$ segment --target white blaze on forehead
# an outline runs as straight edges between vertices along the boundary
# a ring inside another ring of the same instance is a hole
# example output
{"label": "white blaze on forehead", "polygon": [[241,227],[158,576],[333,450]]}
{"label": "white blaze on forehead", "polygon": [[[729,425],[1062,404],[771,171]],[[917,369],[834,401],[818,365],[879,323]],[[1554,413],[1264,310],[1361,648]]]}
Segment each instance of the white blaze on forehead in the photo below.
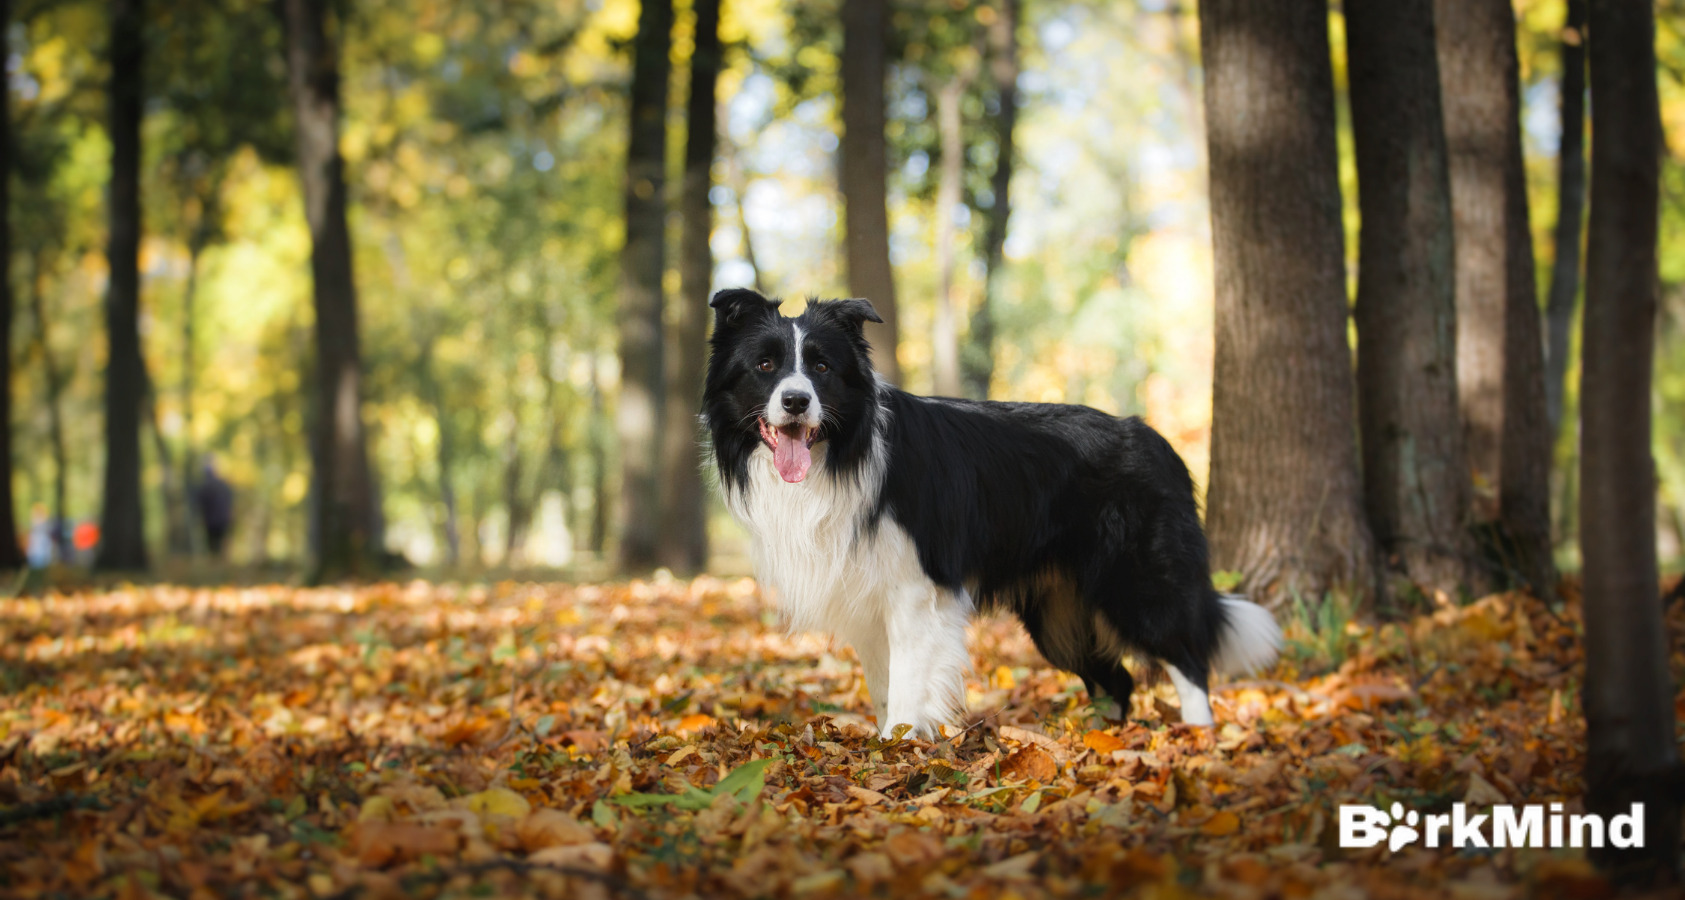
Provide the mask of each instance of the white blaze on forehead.
{"label": "white blaze on forehead", "polygon": [[[791,374],[780,380],[773,390],[767,404],[766,420],[776,428],[799,420],[808,425],[817,425],[820,420],[819,402],[815,387],[805,373],[802,358],[804,334],[800,327],[792,323],[794,343],[793,368]],[[783,410],[782,399],[786,393],[806,394],[810,401],[807,410],[799,416],[792,416]]]}

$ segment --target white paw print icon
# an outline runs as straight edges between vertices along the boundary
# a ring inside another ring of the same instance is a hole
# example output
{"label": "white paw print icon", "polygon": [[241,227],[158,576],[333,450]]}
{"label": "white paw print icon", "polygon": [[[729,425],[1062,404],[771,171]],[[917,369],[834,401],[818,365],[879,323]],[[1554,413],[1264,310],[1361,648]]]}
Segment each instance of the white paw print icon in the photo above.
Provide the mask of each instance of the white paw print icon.
{"label": "white paw print icon", "polygon": [[1419,820],[1419,814],[1413,809],[1406,814],[1401,803],[1396,802],[1392,804],[1390,812],[1394,825],[1389,838],[1389,851],[1396,852],[1403,846],[1413,843],[1419,839],[1420,835],[1415,826]]}

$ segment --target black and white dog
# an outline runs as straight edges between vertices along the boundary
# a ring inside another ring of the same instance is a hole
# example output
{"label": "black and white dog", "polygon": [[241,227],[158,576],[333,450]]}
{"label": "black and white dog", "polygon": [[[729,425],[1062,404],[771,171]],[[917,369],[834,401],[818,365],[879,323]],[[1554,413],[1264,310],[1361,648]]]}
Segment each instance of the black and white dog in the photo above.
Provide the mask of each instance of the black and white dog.
{"label": "black and white dog", "polygon": [[756,572],[793,628],[831,633],[853,645],[863,664],[879,727],[886,735],[903,722],[927,738],[957,721],[965,707],[966,623],[975,610],[1006,608],[1016,613],[1048,662],[1081,676],[1092,698],[1105,691],[1127,712],[1134,681],[1120,660],[1127,649],[1160,659],[1179,693],[1184,722],[1209,725],[1208,671],[1247,671],[1273,662],[1282,636],[1269,612],[1241,598],[1218,595],[1210,579],[1207,547],[1186,467],[1164,438],[1143,422],[1073,405],[985,402],[912,396],[881,381],[872,368],[862,323],[881,321],[868,301],[857,299],[811,302],[799,318],[780,315],[779,303],[747,289],[730,289],[711,298],[716,317],[703,403],[723,495],[750,535]]}

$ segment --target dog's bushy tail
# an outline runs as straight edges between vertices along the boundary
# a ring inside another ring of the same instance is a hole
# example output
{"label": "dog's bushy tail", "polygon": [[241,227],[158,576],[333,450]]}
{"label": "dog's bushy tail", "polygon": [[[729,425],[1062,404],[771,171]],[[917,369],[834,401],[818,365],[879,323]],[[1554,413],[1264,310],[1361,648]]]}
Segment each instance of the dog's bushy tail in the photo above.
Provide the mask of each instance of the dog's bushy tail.
{"label": "dog's bushy tail", "polygon": [[1271,612],[1239,595],[1224,594],[1219,599],[1224,615],[1224,623],[1212,661],[1215,670],[1227,676],[1247,674],[1271,665],[1279,654],[1283,641],[1281,629]]}

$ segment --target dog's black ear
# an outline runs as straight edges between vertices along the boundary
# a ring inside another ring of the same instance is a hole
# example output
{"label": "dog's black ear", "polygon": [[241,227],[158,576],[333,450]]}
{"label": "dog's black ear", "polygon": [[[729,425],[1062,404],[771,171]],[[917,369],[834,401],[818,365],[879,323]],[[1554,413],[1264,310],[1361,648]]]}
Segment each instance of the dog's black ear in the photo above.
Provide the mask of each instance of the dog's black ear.
{"label": "dog's black ear", "polygon": [[831,301],[826,304],[827,312],[855,330],[863,330],[863,322],[868,321],[881,324],[883,320],[876,312],[870,301],[863,298],[853,298]]}
{"label": "dog's black ear", "polygon": [[776,313],[782,301],[768,299],[756,291],[745,288],[729,288],[720,291],[713,295],[708,305],[716,311],[716,328],[738,325],[754,317]]}

